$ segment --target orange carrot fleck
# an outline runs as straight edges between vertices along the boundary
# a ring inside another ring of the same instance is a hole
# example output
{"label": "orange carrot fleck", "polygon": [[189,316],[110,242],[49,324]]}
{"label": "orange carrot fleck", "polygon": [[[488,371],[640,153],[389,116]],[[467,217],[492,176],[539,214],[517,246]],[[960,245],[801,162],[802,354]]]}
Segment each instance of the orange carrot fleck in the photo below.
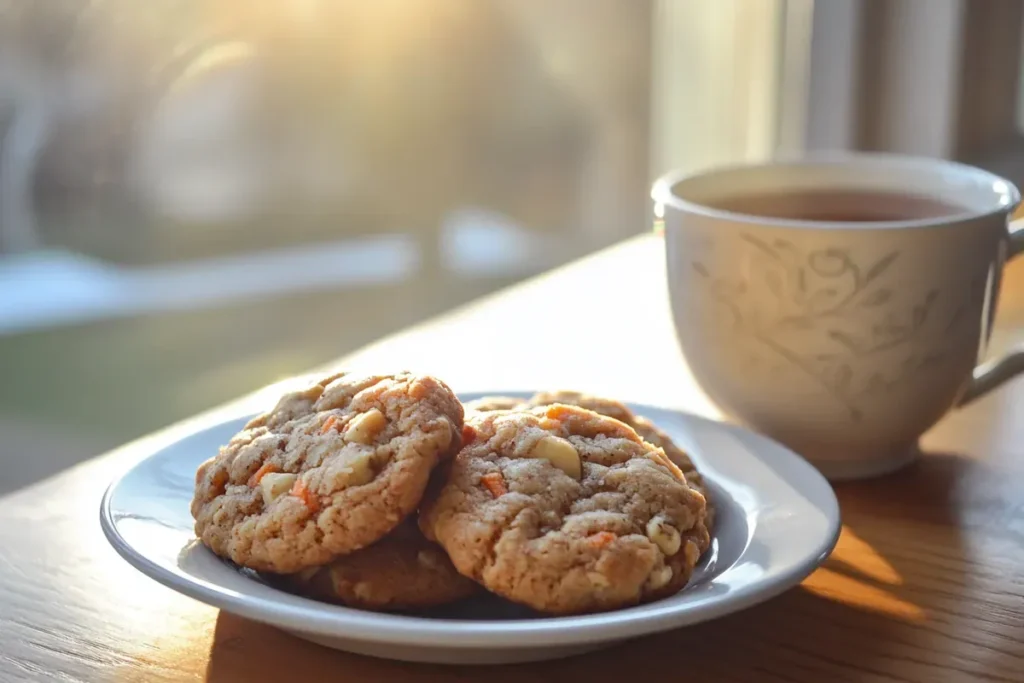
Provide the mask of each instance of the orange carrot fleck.
{"label": "orange carrot fleck", "polygon": [[280,472],[280,467],[272,462],[266,462],[248,479],[248,486],[253,487],[258,485],[260,481],[266,474],[274,472]]}
{"label": "orange carrot fleck", "polygon": [[495,499],[509,492],[505,481],[501,473],[493,472],[482,476],[481,481],[484,486],[491,494]]}
{"label": "orange carrot fleck", "polygon": [[319,507],[319,501],[317,497],[305,484],[302,479],[297,479],[290,492],[290,495],[298,497],[311,511],[316,511]]}
{"label": "orange carrot fleck", "polygon": [[551,406],[546,410],[545,415],[547,417],[556,420],[563,420],[570,416],[573,412],[573,408],[562,404],[556,404]]}
{"label": "orange carrot fleck", "polygon": [[430,392],[432,382],[428,382],[425,378],[418,378],[409,385],[408,390],[409,396],[417,400],[422,399]]}
{"label": "orange carrot fleck", "polygon": [[560,429],[561,425],[559,421],[546,417],[544,417],[540,422],[539,426],[543,429],[549,431],[554,431]]}
{"label": "orange carrot fleck", "polygon": [[330,415],[327,419],[322,426],[320,430],[320,434],[325,434],[332,430],[335,426],[337,422],[337,418],[333,415]]}
{"label": "orange carrot fleck", "polygon": [[462,445],[465,446],[471,444],[475,439],[477,435],[476,429],[469,425],[463,425],[461,436],[462,440]]}
{"label": "orange carrot fleck", "polygon": [[588,543],[595,548],[602,548],[606,546],[616,539],[616,535],[607,531],[602,531],[588,537]]}
{"label": "orange carrot fleck", "polygon": [[211,480],[211,488],[219,495],[223,494],[230,479],[229,474],[226,469],[220,469],[213,473]]}

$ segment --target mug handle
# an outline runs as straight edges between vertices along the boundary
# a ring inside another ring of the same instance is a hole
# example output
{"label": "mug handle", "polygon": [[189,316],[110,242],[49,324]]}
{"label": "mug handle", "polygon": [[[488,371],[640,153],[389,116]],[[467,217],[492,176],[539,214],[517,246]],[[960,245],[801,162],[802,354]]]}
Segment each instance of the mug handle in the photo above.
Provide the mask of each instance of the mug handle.
{"label": "mug handle", "polygon": [[[1013,377],[1024,372],[1024,348],[1018,348],[998,358],[978,366],[975,370],[966,390],[956,406],[962,407],[995,389]],[[1008,227],[1008,249],[1006,260],[1008,261],[1024,252],[1024,219],[1019,219],[1010,223]]]}

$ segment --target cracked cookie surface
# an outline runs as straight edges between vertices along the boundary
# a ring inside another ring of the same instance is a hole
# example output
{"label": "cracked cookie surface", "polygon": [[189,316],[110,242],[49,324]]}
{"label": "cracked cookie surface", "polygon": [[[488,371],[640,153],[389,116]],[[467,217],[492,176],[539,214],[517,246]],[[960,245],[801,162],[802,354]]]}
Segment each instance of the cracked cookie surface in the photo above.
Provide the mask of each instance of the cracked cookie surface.
{"label": "cracked cookie surface", "polygon": [[714,506],[703,477],[685,451],[676,445],[666,433],[646,418],[635,414],[622,402],[573,391],[539,392],[527,400],[503,396],[488,396],[466,404],[467,411],[483,411],[522,409],[559,403],[578,406],[619,420],[630,426],[647,442],[662,448],[668,457],[683,473],[688,483],[697,488],[708,502],[708,527],[713,526]]}
{"label": "cracked cookie surface", "polygon": [[579,407],[559,404],[525,410],[468,413],[464,447],[439,475],[421,509],[419,521],[425,536],[442,544],[457,569],[498,595],[547,613],[566,614],[615,609],[675,593],[686,584],[698,559],[709,544],[704,496],[687,484],[678,468],[656,447],[642,440],[632,428],[617,420]]}
{"label": "cracked cookie surface", "polygon": [[406,520],[387,536],[370,546],[338,558],[327,565],[284,578],[284,584],[289,590],[316,599],[364,609],[387,611],[420,609],[439,606],[463,599],[482,591],[479,585],[458,573],[445,552],[440,546],[425,539],[413,520]]}
{"label": "cracked cookie surface", "polygon": [[458,450],[463,419],[463,407],[448,387],[433,377],[403,373],[392,375],[360,375],[345,373],[327,377],[304,389],[283,396],[272,410],[251,420],[217,455],[199,466],[191,509],[198,538],[215,553],[243,566],[266,572],[289,573],[327,563],[338,555],[356,551],[385,536],[417,508],[434,466]]}

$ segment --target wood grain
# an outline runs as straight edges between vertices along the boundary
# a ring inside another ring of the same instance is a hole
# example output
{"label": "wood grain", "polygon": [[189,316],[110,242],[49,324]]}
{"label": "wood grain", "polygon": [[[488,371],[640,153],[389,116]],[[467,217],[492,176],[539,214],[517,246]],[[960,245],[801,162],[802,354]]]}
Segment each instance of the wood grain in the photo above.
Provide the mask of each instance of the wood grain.
{"label": "wood grain", "polygon": [[[922,440],[926,454],[918,464],[891,477],[837,487],[845,525],[838,547],[826,564],[799,587],[758,607],[708,624],[675,631],[590,655],[545,664],[463,669],[380,661],[320,648],[267,627],[215,610],[165,589],[128,566],[107,546],[97,525],[98,500],[107,481],[133,458],[138,442],[0,499],[0,681],[262,682],[303,680],[370,681],[585,681],[617,683],[644,674],[664,680],[785,682],[1024,681],[1024,426],[1014,419],[1024,396],[1024,384],[1017,382],[946,418]],[[376,344],[343,361],[343,366],[408,367],[436,372],[461,390],[568,386],[715,415],[715,409],[695,385],[676,348],[667,312],[660,240],[645,236]],[[1024,338],[1024,268],[1009,271],[1000,316],[1002,344]],[[195,419],[199,423],[268,403],[274,393],[269,389]],[[149,444],[174,437],[173,428],[146,439]]]}

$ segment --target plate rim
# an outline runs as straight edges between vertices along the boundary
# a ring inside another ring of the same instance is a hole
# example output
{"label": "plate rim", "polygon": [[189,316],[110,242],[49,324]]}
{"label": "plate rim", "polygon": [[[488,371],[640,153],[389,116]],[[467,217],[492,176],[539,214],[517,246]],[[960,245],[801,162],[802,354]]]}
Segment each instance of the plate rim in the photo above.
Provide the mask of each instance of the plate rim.
{"label": "plate rim", "polygon": [[[224,424],[240,420],[249,414],[218,415],[192,425],[172,439],[139,445],[142,451],[109,482],[100,501],[99,519],[105,538],[122,558],[146,576],[175,591],[213,607],[283,629],[364,642],[382,642],[404,646],[514,649],[524,647],[559,647],[628,639],[712,620],[760,604],[799,584],[823,563],[836,547],[842,528],[840,507],[832,487],[815,467],[778,441],[739,426],[699,416],[687,411],[632,402],[626,404],[639,413],[666,412],[718,429],[746,434],[775,446],[779,454],[799,469],[824,493],[830,529],[802,560],[765,578],[736,587],[723,597],[710,597],[708,603],[687,605],[656,602],[602,613],[517,620],[481,620],[441,619],[365,611],[288,595],[303,604],[291,604],[251,595],[189,575],[183,571],[174,572],[146,556],[122,536],[113,517],[110,503],[119,485],[143,463],[182,440]],[[457,392],[463,402],[494,395],[529,396],[531,392],[517,391]]]}

